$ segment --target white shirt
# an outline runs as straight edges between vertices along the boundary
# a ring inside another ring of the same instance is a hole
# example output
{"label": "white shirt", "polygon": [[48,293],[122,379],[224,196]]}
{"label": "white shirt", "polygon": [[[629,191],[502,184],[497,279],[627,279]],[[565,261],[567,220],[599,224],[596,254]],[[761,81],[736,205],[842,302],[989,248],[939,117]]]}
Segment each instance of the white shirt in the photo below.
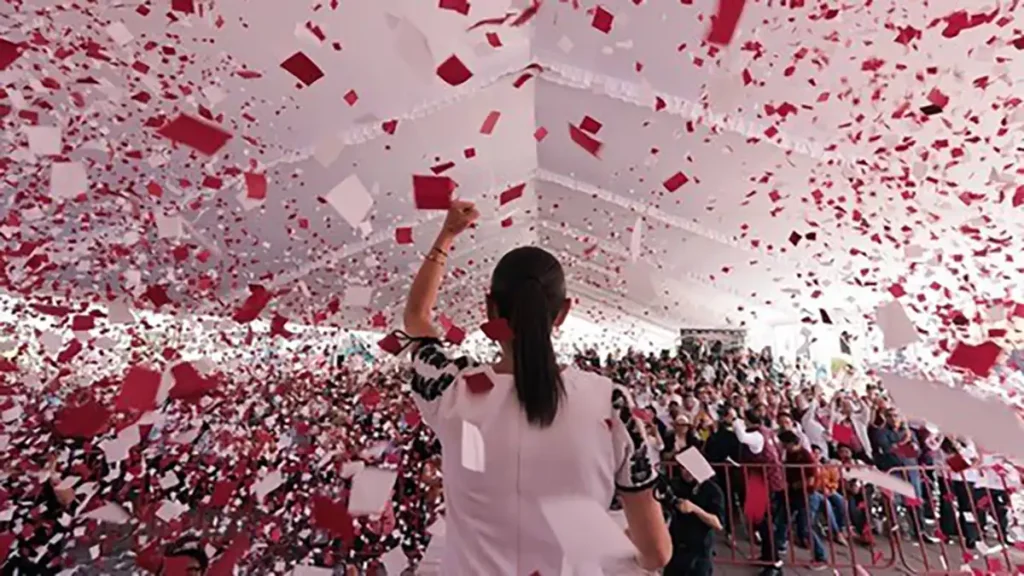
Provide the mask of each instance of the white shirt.
{"label": "white shirt", "polygon": [[960,447],[959,453],[967,462],[968,468],[959,473],[955,472],[951,474],[952,479],[967,483],[972,485],[980,479],[980,473],[973,461],[978,458],[978,453],[972,441]]}
{"label": "white shirt", "polygon": [[[652,488],[657,481],[656,459],[624,393],[605,377],[570,367],[561,372],[566,392],[553,424],[545,429],[529,425],[517,398],[513,376],[495,373],[489,366],[476,366],[467,358],[450,359],[438,342],[426,342],[414,353],[412,389],[424,421],[434,430],[442,445],[442,464],[446,505],[445,542],[440,571],[446,576],[562,574],[563,553],[540,509],[540,499],[563,496],[587,497],[608,508],[617,489],[627,492]],[[464,421],[478,428],[484,445],[483,472],[476,472],[463,465]],[[472,393],[469,386],[483,376],[494,386],[483,392]]]}
{"label": "white shirt", "polygon": [[976,485],[979,488],[987,488],[993,490],[1015,490],[1020,488],[1020,476],[1015,467],[1009,462],[999,457],[990,454],[986,454],[981,457],[980,468],[980,477]]}

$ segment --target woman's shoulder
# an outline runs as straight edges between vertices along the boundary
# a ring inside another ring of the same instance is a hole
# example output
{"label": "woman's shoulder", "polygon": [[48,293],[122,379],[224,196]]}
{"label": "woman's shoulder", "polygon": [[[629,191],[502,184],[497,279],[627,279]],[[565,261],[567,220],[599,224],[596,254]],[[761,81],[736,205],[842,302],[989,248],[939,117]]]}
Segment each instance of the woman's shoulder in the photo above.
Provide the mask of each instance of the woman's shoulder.
{"label": "woman's shoulder", "polygon": [[615,382],[611,379],[603,375],[569,366],[563,373],[563,379],[567,389],[593,397],[599,397],[609,399],[614,407],[619,408],[626,406],[632,407],[634,403],[631,391],[625,386]]}

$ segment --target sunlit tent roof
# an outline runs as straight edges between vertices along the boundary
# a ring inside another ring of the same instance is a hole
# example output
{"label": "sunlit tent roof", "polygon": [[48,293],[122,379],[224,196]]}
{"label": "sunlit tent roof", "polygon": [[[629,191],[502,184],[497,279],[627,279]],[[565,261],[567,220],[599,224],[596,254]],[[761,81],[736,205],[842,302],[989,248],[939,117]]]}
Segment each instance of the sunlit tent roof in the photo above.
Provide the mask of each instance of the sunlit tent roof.
{"label": "sunlit tent roof", "polygon": [[643,321],[663,328],[858,323],[874,318],[875,307],[897,297],[926,340],[1004,338],[988,328],[1018,314],[1021,238],[1020,134],[1024,113],[1014,85],[1024,73],[1022,29],[1008,5],[879,1],[870,3],[746,2],[733,37],[706,43],[718,2],[526,2],[496,0],[271,2],[186,0],[85,4],[35,0],[6,6],[0,28],[3,203],[6,289],[30,298],[54,297],[73,304],[119,299],[141,308],[230,316],[255,292],[262,317],[363,328],[393,326],[414,270],[441,223],[443,212],[416,208],[447,193],[478,202],[484,217],[477,230],[458,243],[440,307],[456,324],[479,326],[489,273],[499,255],[518,244],[540,244],[563,260],[581,313],[594,322]]}

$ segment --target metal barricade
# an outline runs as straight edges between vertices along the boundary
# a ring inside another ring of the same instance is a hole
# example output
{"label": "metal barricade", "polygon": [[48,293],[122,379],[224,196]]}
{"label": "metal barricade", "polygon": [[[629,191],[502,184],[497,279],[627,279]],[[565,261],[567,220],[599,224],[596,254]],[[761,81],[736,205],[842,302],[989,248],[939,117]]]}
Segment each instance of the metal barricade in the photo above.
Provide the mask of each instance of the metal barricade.
{"label": "metal barricade", "polygon": [[[787,490],[769,494],[765,480],[770,464],[712,464],[717,475],[712,479],[725,495],[725,533],[717,536],[715,564],[763,567],[781,562],[783,566],[811,568],[819,566],[845,573],[862,574],[894,569],[907,574],[941,575],[960,571],[965,565],[985,573],[1008,573],[1024,562],[1014,559],[1006,533],[1021,520],[1012,516],[1009,497],[1012,492],[1003,479],[1001,488],[977,488],[959,479],[946,468],[920,466],[891,469],[887,473],[914,485],[918,498],[908,498],[847,476],[845,468],[835,464],[778,466],[787,482]],[[994,517],[997,546],[982,549],[979,529],[983,530]],[[764,486],[763,518],[752,520],[749,498],[758,499],[756,485]],[[676,484],[679,466],[675,461],[665,463],[669,484]],[[834,490],[820,489],[815,483],[828,475],[839,484]]]}
{"label": "metal barricade", "polygon": [[[928,466],[893,468],[887,472],[913,485],[918,497],[912,500],[903,499],[904,518],[908,525],[909,538],[894,538],[902,564],[911,572],[936,576],[965,570],[1001,574],[1017,572],[1022,562],[1009,537],[1010,530],[1021,524],[1010,506],[1010,497],[1014,490],[1006,482],[1005,476],[1000,475],[996,487],[990,486],[991,476],[986,480],[975,471],[956,473],[944,467]],[[992,538],[984,538],[990,521],[994,519]],[[890,498],[890,503],[899,506],[901,497]]]}

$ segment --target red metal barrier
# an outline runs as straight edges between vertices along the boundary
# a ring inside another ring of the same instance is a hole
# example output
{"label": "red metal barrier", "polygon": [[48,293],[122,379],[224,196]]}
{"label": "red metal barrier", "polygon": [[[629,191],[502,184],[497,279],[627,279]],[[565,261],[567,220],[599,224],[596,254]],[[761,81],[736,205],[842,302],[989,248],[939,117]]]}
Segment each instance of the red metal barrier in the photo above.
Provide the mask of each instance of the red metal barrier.
{"label": "red metal barrier", "polygon": [[[1015,489],[1007,485],[1005,476],[999,476],[999,487],[979,486],[965,480],[963,476],[943,467],[920,466],[895,468],[888,472],[916,486],[919,501],[907,503],[906,509],[908,519],[920,528],[912,532],[916,539],[910,541],[894,538],[898,553],[904,566],[916,573],[936,576],[960,571],[962,565],[978,569],[983,573],[1009,573],[1017,570],[1010,554],[1012,548],[1007,533],[1012,525],[1019,525],[1020,519],[1012,516],[1009,498]],[[984,545],[984,532],[994,515],[995,541]],[[935,526],[934,532],[928,533],[928,524]]]}
{"label": "red metal barrier", "polygon": [[[970,488],[947,469],[936,467],[903,467],[887,471],[915,486],[919,498],[909,499],[847,477],[843,467],[836,465],[782,465],[787,482],[795,477],[800,485],[769,496],[763,520],[754,523],[746,514],[744,505],[751,489],[765,474],[767,464],[716,464],[714,480],[725,494],[727,534],[717,538],[728,547],[717,546],[716,564],[763,567],[779,561],[788,566],[805,567],[823,566],[855,575],[895,567],[907,573],[937,575],[958,572],[965,563],[986,573],[1004,573],[1015,569],[1005,534],[1011,526],[1010,490],[1002,477],[1002,489]],[[976,548],[979,531],[995,516],[997,540],[1004,545],[998,550]],[[819,480],[830,474],[839,481],[835,492],[822,491],[813,482],[801,482],[800,478]],[[668,461],[666,473],[671,484],[678,480],[678,463]],[[796,538],[801,536],[809,550],[797,551]],[[814,559],[815,539],[820,543],[823,558]],[[843,527],[837,534],[834,525]],[[1021,520],[1012,518],[1013,526]],[[779,547],[777,540],[787,543]]]}

